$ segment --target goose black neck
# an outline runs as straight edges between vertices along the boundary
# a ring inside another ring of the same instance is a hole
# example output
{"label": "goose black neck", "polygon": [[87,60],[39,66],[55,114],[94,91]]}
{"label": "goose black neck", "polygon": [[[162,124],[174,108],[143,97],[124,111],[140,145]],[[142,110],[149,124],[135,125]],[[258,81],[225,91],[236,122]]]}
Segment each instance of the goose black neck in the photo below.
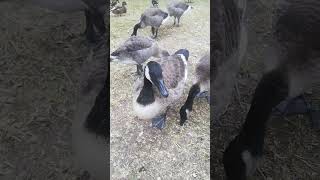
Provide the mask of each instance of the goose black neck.
{"label": "goose black neck", "polygon": [[139,22],[138,24],[135,25],[133,31],[134,32],[130,35],[132,36],[136,36],[137,34],[138,29],[142,27],[141,26]]}
{"label": "goose black neck", "polygon": [[142,89],[137,99],[137,102],[143,105],[147,105],[153,103],[155,99],[153,90],[152,85],[152,84],[145,76],[144,79],[144,84]]}
{"label": "goose black neck", "polygon": [[262,152],[263,145],[265,136],[266,124],[272,112],[272,108],[279,104],[283,100],[287,97],[288,93],[288,83],[287,78],[283,70],[279,69],[279,70],[272,71],[264,75],[257,87],[252,101],[251,106],[246,118],[245,122],[239,135],[239,139],[240,138],[245,141],[245,144],[250,147],[253,152],[251,153],[257,153]]}

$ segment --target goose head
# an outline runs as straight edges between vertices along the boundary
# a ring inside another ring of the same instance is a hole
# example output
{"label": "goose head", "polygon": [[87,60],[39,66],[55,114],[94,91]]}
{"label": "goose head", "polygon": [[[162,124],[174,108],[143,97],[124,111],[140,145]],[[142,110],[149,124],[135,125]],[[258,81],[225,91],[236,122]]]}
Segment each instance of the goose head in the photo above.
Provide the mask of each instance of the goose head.
{"label": "goose head", "polygon": [[133,60],[132,59],[132,55],[125,46],[121,46],[123,47],[120,47],[116,50],[110,54],[110,62],[119,62],[127,64],[138,64]]}
{"label": "goose head", "polygon": [[223,160],[224,168],[227,179],[228,180],[245,180],[255,172],[260,158],[261,160],[262,153],[259,146],[261,146],[261,142],[252,146],[247,143],[248,139],[247,137],[241,134],[240,134],[234,138],[230,143],[226,149],[223,155]]}
{"label": "goose head", "polygon": [[149,61],[145,67],[144,72],[144,74],[145,78],[149,81],[159,90],[160,94],[164,97],[168,97],[169,95],[169,93],[164,82],[164,81],[162,73],[162,69],[159,63],[158,63],[154,61]]}
{"label": "goose head", "polygon": [[223,161],[225,172],[227,179],[228,180],[235,180],[233,179],[245,180],[246,178],[246,165],[244,161],[243,160],[242,155],[243,153],[242,148],[239,148],[239,144],[237,138],[231,142],[225,151],[223,157]]}
{"label": "goose head", "polygon": [[156,0],[152,0],[152,4],[154,8],[158,8],[158,1]]}
{"label": "goose head", "polygon": [[180,55],[186,60],[188,60],[189,56],[189,51],[186,49],[180,49],[178,50],[173,54]]}
{"label": "goose head", "polygon": [[127,4],[124,0],[122,3],[122,6],[126,6]]}
{"label": "goose head", "polygon": [[190,5],[187,5],[187,8],[184,13],[185,14],[191,11],[189,10],[192,10],[194,8]]}

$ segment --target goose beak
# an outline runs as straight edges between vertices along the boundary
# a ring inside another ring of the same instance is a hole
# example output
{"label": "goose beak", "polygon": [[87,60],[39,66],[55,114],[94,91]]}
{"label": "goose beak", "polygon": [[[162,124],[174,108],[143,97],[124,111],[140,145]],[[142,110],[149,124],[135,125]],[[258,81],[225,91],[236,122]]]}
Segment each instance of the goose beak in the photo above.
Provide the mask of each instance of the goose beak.
{"label": "goose beak", "polygon": [[114,62],[117,61],[119,56],[118,57],[119,53],[116,51],[115,51],[111,53],[110,56],[110,62]]}
{"label": "goose beak", "polygon": [[155,86],[156,86],[163,97],[168,97],[169,95],[168,91],[165,85],[163,80],[161,79],[162,80],[157,80],[155,84]]}

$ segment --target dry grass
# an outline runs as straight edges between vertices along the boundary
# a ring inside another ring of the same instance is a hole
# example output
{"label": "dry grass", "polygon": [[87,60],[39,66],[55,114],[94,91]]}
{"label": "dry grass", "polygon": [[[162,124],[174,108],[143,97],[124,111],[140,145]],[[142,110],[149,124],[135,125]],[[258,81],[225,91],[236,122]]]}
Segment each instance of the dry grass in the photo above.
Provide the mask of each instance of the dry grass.
{"label": "dry grass", "polygon": [[[111,75],[111,167],[112,179],[189,179],[193,178],[202,179],[209,179],[209,147],[210,143],[209,138],[209,106],[205,100],[196,100],[194,107],[195,107],[190,119],[186,126],[182,127],[178,125],[179,119],[179,109],[184,101],[193,78],[194,69],[195,65],[204,53],[209,50],[210,25],[209,18],[210,10],[208,0],[203,0],[191,4],[194,8],[191,13],[182,17],[180,27],[173,27],[173,18],[169,19],[166,24],[159,29],[157,41],[159,42],[160,46],[172,53],[181,48],[186,48],[190,51],[188,84],[185,95],[177,105],[171,108],[167,117],[167,127],[161,132],[158,130],[149,127],[150,121],[142,120],[137,119],[133,114],[132,109],[132,95],[133,85],[135,78],[130,74],[135,72],[136,68],[135,66],[117,64],[111,63]],[[132,32],[134,24],[138,22],[141,14],[147,6],[150,6],[149,1],[127,1],[128,5],[128,12],[125,16],[119,17],[111,17],[111,45],[110,50],[114,50],[124,41],[129,37]],[[139,35],[151,36],[150,28],[146,28],[137,32]],[[166,5],[165,1],[160,1],[160,8],[166,10]]]}

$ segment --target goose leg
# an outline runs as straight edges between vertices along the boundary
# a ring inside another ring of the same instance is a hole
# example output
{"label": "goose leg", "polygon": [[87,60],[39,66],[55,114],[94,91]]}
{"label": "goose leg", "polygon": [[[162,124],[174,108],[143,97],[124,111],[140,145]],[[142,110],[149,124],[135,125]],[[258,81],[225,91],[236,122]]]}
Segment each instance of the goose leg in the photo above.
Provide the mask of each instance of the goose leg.
{"label": "goose leg", "polygon": [[152,127],[157,128],[161,130],[165,127],[166,117],[166,113],[163,114],[152,119]]}
{"label": "goose leg", "polygon": [[195,96],[198,98],[206,98],[207,101],[210,105],[210,97],[208,93],[208,91],[204,91],[199,93]]}
{"label": "goose leg", "polygon": [[192,111],[193,103],[195,97],[199,94],[200,90],[200,88],[198,84],[194,84],[191,88],[188,94],[187,100],[186,100],[185,104],[181,107],[180,112],[180,125],[182,126],[188,118],[189,113]]}
{"label": "goose leg", "polygon": [[307,101],[303,95],[299,95],[299,96],[293,98],[287,99],[283,101],[274,108],[273,109],[273,115],[280,116],[286,116],[298,114],[309,114],[310,116],[310,120],[312,128],[319,129],[320,129],[320,111],[314,110],[313,110],[311,105]]}
{"label": "goose leg", "polygon": [[178,26],[179,28],[180,24],[180,17],[177,17],[178,21],[177,27]]}
{"label": "goose leg", "polygon": [[152,36],[154,37],[155,35],[155,28],[153,27],[151,27]]}
{"label": "goose leg", "polygon": [[311,111],[311,107],[309,103],[306,100],[303,95],[301,95],[296,97],[288,99],[287,99],[283,101],[273,109],[273,115],[281,115],[285,116],[286,115],[301,114],[310,113]]}
{"label": "goose leg", "polygon": [[175,26],[176,22],[176,17],[174,17],[174,22],[173,26]]}
{"label": "goose leg", "polygon": [[156,28],[155,33],[155,38],[157,38],[158,34],[158,28]]}
{"label": "goose leg", "polygon": [[137,34],[138,29],[142,28],[141,27],[140,22],[138,23],[134,26],[133,33],[132,32],[131,36],[136,36]]}

